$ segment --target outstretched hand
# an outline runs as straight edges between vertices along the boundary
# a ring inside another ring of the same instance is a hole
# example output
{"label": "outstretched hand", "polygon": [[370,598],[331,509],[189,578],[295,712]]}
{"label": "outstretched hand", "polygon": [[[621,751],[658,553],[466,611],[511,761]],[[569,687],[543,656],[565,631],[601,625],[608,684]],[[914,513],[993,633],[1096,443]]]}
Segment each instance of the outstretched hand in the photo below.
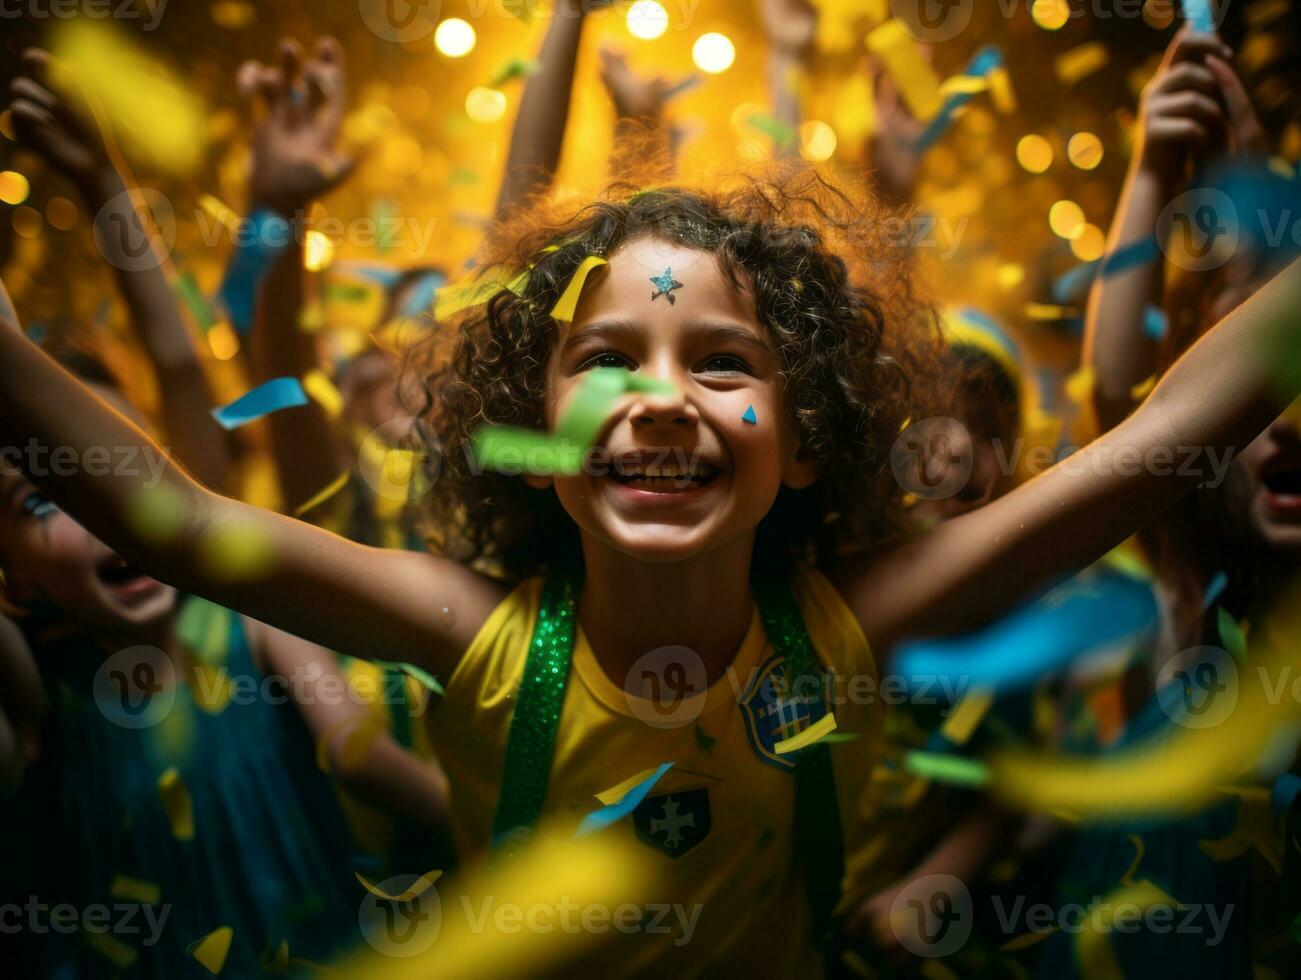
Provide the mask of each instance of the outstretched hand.
{"label": "outstretched hand", "polygon": [[84,188],[98,175],[111,169],[111,163],[100,131],[84,107],[73,107],[54,87],[51,80],[55,62],[47,51],[32,48],[22,54],[20,74],[9,85],[10,108],[15,131],[20,141],[42,156],[49,165]]}
{"label": "outstretched hand", "polygon": [[600,50],[601,63],[600,76],[615,106],[619,118],[648,120],[658,123],[662,121],[664,107],[668,94],[674,86],[663,76],[640,76],[633,72],[623,52],[610,47],[605,47]]}
{"label": "outstretched hand", "polygon": [[313,55],[307,58],[297,40],[281,41],[279,68],[248,60],[239,70],[238,83],[241,93],[252,102],[254,115],[250,188],[250,208],[268,208],[288,217],[342,183],[356,167],[356,158],[341,151],[338,145],[347,99],[342,46],[335,38],[318,38]]}
{"label": "outstretched hand", "polygon": [[759,0],[759,14],[766,34],[771,44],[782,52],[804,56],[812,49],[817,27],[817,11],[808,0]]}

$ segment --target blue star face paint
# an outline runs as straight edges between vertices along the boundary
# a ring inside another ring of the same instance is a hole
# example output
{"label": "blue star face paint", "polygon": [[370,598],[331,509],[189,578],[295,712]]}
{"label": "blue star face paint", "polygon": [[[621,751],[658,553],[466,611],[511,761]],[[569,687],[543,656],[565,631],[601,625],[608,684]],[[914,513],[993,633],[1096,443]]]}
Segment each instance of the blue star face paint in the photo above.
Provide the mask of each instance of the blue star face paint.
{"label": "blue star face paint", "polygon": [[683,284],[673,278],[671,268],[666,268],[663,274],[657,277],[650,277],[649,281],[657,287],[657,291],[652,294],[651,299],[653,301],[662,295],[666,297],[670,305],[675,304],[675,298],[672,294],[674,290],[683,288]]}

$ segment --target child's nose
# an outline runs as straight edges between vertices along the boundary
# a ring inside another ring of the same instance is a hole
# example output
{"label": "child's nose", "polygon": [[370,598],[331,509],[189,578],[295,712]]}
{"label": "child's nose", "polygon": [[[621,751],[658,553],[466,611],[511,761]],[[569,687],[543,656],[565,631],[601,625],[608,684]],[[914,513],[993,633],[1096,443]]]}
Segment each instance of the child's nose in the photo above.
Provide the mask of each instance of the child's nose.
{"label": "child's nose", "polygon": [[686,426],[695,425],[699,417],[697,410],[684,396],[682,386],[679,379],[669,379],[674,381],[674,390],[670,393],[638,393],[629,411],[629,416],[634,426],[670,425]]}

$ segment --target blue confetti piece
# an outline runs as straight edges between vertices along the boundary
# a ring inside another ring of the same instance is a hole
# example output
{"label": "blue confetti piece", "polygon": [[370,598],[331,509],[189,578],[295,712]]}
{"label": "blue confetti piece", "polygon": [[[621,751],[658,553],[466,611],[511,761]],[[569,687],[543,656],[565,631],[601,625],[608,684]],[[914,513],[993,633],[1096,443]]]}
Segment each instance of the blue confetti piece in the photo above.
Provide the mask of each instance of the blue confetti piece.
{"label": "blue confetti piece", "polygon": [[743,421],[753,425],[757,425],[757,417],[753,407],[751,404],[742,416]]}
{"label": "blue confetti piece", "polygon": [[1168,328],[1168,318],[1164,310],[1157,306],[1149,304],[1145,307],[1143,328],[1146,335],[1154,341],[1159,341],[1166,335]]}
{"label": "blue confetti piece", "polygon": [[274,379],[256,387],[229,404],[213,409],[211,413],[215,420],[226,430],[232,430],[264,416],[283,409],[308,404],[308,399],[299,380],[291,376]]}
{"label": "blue confetti piece", "polygon": [[1214,605],[1227,586],[1228,582],[1227,574],[1222,570],[1215,573],[1207,587],[1203,601],[1203,611],[1207,610]]}
{"label": "blue confetti piece", "polygon": [[[957,111],[975,96],[971,93],[957,93],[948,97],[935,117],[919,137],[914,145],[914,152],[920,155],[929,150],[944,134],[950,126]],[[1002,53],[997,47],[987,46],[976,53],[962,74],[971,77],[983,77],[1002,65]]]}
{"label": "blue confetti piece", "polygon": [[1291,773],[1284,773],[1275,780],[1271,789],[1270,800],[1273,808],[1278,814],[1286,813],[1291,807],[1301,790],[1301,778]]}
{"label": "blue confetti piece", "polygon": [[663,763],[652,775],[629,791],[620,801],[588,814],[583,820],[576,834],[581,837],[596,832],[614,824],[629,814],[641,804],[652,789],[674,763]]}
{"label": "blue confetti piece", "polygon": [[935,679],[949,677],[955,682],[997,692],[1025,688],[1044,675],[1059,671],[1080,656],[1138,637],[1155,627],[1158,609],[1151,587],[1142,580],[1116,572],[1098,571],[1081,575],[982,630],[961,636],[910,641],[900,647],[897,661],[898,671],[913,688],[934,683]]}
{"label": "blue confetti piece", "polygon": [[1215,33],[1216,27],[1210,0],[1183,0],[1183,10],[1185,18],[1195,31],[1206,33]]}
{"label": "blue confetti piece", "polygon": [[251,242],[243,242],[246,230],[242,225],[238,233],[240,240],[232,253],[219,292],[232,324],[241,336],[247,335],[252,328],[258,288],[261,281],[278,256],[291,242],[292,234],[289,222],[283,217],[268,210],[259,210],[249,217]]}
{"label": "blue confetti piece", "polygon": [[1064,304],[1084,295],[1088,290],[1100,266],[1100,260],[1095,260],[1075,266],[1054,281],[1051,292],[1055,303]]}
{"label": "blue confetti piece", "polygon": [[411,286],[406,298],[397,313],[398,317],[415,317],[432,310],[437,292],[447,282],[441,273],[431,270],[423,275],[418,281]]}

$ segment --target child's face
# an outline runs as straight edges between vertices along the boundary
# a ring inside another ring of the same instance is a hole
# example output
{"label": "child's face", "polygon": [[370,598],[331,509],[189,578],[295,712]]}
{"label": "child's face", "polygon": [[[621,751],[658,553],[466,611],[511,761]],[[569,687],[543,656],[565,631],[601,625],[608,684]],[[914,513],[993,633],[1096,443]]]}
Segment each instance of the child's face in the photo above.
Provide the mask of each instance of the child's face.
{"label": "child's face", "polygon": [[1268,549],[1301,555],[1301,402],[1298,402],[1251,443],[1237,458],[1235,465],[1242,494],[1231,497],[1231,505],[1242,517],[1255,538]]}
{"label": "child's face", "polygon": [[[0,548],[9,598],[20,608],[41,597],[75,620],[93,628],[120,630],[152,624],[171,612],[176,602],[176,591],[123,562],[111,549],[46,498],[33,484],[6,465],[0,475]],[[91,384],[91,390],[138,424],[147,427],[147,421],[113,389]]]}
{"label": "child's face", "polygon": [[[608,420],[591,463],[579,475],[554,478],[556,493],[585,536],[641,560],[667,562],[683,560],[751,535],[773,504],[782,482],[800,489],[815,479],[812,464],[797,458],[798,437],[782,396],[778,362],[748,291],[738,292],[727,281],[712,253],[641,237],[622,246],[590,276],[571,326],[562,329],[549,367],[548,426],[555,427],[590,370],[599,366],[623,367],[639,375],[670,381],[677,389],[672,395],[632,394],[622,399]],[[677,283],[670,302],[651,281],[667,274]],[[673,475],[646,474],[657,462]],[[532,477],[535,486],[553,481]],[[753,424],[742,419],[752,409]]]}
{"label": "child's face", "polygon": [[50,501],[35,486],[19,475],[0,476],[0,547],[3,551],[7,589],[11,600],[21,607],[41,597],[87,626],[117,630],[151,624],[172,611],[176,591],[126,564],[107,546]]}

